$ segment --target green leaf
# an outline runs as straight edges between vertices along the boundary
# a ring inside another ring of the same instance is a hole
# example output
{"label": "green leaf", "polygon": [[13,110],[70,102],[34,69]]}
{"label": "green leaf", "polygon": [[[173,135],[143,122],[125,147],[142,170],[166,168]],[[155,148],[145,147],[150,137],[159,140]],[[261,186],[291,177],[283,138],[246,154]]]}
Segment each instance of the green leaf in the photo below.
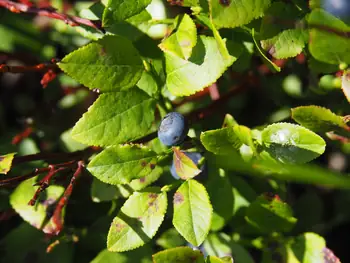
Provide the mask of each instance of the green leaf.
{"label": "green leaf", "polygon": [[326,245],[324,238],[314,233],[305,233],[297,237],[291,238],[285,245],[285,252],[284,257],[286,262],[295,263],[305,263],[322,262],[326,262],[324,259],[324,254],[323,252]]}
{"label": "green leaf", "polygon": [[233,263],[233,259],[231,257],[227,257],[221,258],[214,256],[209,256],[206,258],[206,262],[209,263]]}
{"label": "green leaf", "polygon": [[303,183],[321,185],[328,187],[334,187],[342,189],[350,189],[350,179],[342,174],[313,165],[298,164],[298,165],[265,160],[257,160],[245,161],[238,155],[234,156],[224,155],[219,155],[207,154],[206,159],[218,167],[229,170],[247,174],[248,175],[266,178],[275,178],[279,180],[283,180]]}
{"label": "green leaf", "polygon": [[152,250],[148,247],[144,246],[133,251],[121,253],[111,252],[106,249],[101,251],[90,263],[126,263],[134,262],[147,263],[152,263],[152,261],[150,258],[150,254],[152,254]]}
{"label": "green leaf", "polygon": [[262,139],[265,150],[275,159],[285,163],[305,163],[310,161],[322,154],[324,152],[326,144],[324,140],[319,136],[311,131],[301,126],[288,123],[278,123],[267,126],[262,132]]}
{"label": "green leaf", "polygon": [[88,166],[88,170],[96,177],[103,182],[110,184],[123,184],[130,183],[134,179],[139,179],[144,177],[151,173],[156,166],[159,160],[165,156],[163,155],[159,155],[145,147],[141,147],[136,145],[122,145],[120,146],[112,146],[104,150],[92,159]]}
{"label": "green leaf", "polygon": [[[37,187],[32,186],[36,183],[36,177],[27,180],[21,183],[10,196],[10,203],[13,209],[27,222],[36,228],[41,230],[45,233],[51,234],[55,234],[55,225],[52,219],[47,216],[50,214],[64,191],[64,189],[62,186],[50,185],[41,195],[37,203],[33,206],[28,205],[28,203],[33,197],[36,191]],[[63,212],[62,214],[62,222],[63,220]]]}
{"label": "green leaf", "polygon": [[200,136],[200,139],[203,145],[207,150],[212,152],[216,154],[222,154],[220,155],[230,154],[233,152],[237,152],[237,151],[242,144],[242,143],[236,133],[234,132],[233,127],[226,127],[228,128],[223,128],[215,130],[205,131],[207,132],[202,132]]}
{"label": "green leaf", "polygon": [[17,153],[8,153],[10,154],[2,155],[0,157],[0,174],[7,174],[7,172],[11,169],[12,163],[14,156]]}
{"label": "green leaf", "polygon": [[205,239],[210,229],[212,214],[212,207],[206,190],[204,186],[198,182],[192,179],[190,179],[183,183],[176,192],[173,200],[174,206],[173,225],[184,238],[194,246],[199,246]]}
{"label": "green leaf", "polygon": [[149,131],[154,120],[155,100],[142,91],[136,88],[125,92],[102,94],[75,125],[72,131],[72,137],[79,142],[91,145],[105,146],[123,143],[137,139],[147,134]]}
{"label": "green leaf", "polygon": [[294,57],[302,52],[308,40],[308,31],[303,29],[289,29],[291,30],[286,30],[282,32],[276,36],[272,38],[261,41],[261,45],[264,50],[269,52],[269,54],[278,59],[283,59],[287,58]]}
{"label": "green leaf", "polygon": [[158,92],[158,85],[156,80],[152,73],[145,71],[144,71],[140,79],[137,84],[137,88],[138,87],[144,91],[150,96],[152,97],[153,96]]}
{"label": "green leaf", "polygon": [[179,234],[175,228],[171,228],[166,231],[157,239],[156,244],[160,246],[165,249],[175,248],[176,247],[181,246],[185,244],[185,241],[183,237]]}
{"label": "green leaf", "polygon": [[62,70],[70,76],[90,89],[94,89],[96,88],[103,92],[125,90],[135,86],[141,76],[144,69],[140,55],[129,40],[120,36],[105,36],[105,37],[78,49],[65,56],[58,65]]}
{"label": "green leaf", "polygon": [[222,127],[224,128],[227,127],[232,127],[239,124],[237,122],[232,115],[228,114],[226,114],[224,119]]}
{"label": "green leaf", "polygon": [[181,179],[186,180],[194,177],[200,173],[201,173],[201,171],[191,159],[186,154],[175,147],[173,147],[174,154],[173,155],[173,161],[175,168],[176,172]]}
{"label": "green leaf", "polygon": [[168,249],[157,253],[152,256],[153,258],[153,262],[156,263],[175,263],[173,262],[182,263],[205,263],[204,258],[202,254],[199,250],[192,250],[192,248],[188,247],[178,247],[176,248]]}
{"label": "green leaf", "polygon": [[209,254],[214,256],[221,257],[229,256],[233,258],[235,263],[253,263],[255,262],[247,250],[242,246],[233,241],[227,234],[223,233],[212,233],[208,235],[208,236],[203,246],[205,251]]}
{"label": "green leaf", "polygon": [[[234,198],[232,186],[230,181],[224,170],[220,169],[216,169],[208,162],[209,178],[207,184],[206,182],[207,188],[206,186],[213,208],[213,215],[211,225],[211,230],[217,231],[223,228],[226,223],[230,220],[233,215],[234,211]],[[222,201],[223,196],[225,198],[225,202]]]}
{"label": "green leaf", "polygon": [[311,105],[309,106],[302,106],[291,109],[292,113],[292,117],[296,122],[305,127],[315,132],[325,133],[331,131],[343,131],[348,127],[342,117],[335,114],[330,110],[319,106]]}
{"label": "green leaf", "polygon": [[102,21],[104,27],[107,27],[111,25],[116,22],[120,22],[140,13],[151,3],[151,0],[109,0],[104,11]]}
{"label": "green leaf", "polygon": [[344,73],[342,77],[342,83],[341,87],[344,94],[349,103],[350,103],[350,75],[348,71],[344,71]]}
{"label": "green leaf", "polygon": [[258,229],[263,233],[280,232],[289,232],[294,226],[297,221],[297,219],[293,216],[293,212],[289,205],[281,201],[278,196],[271,197],[266,195],[262,195],[255,201],[249,206],[246,212],[246,218],[247,222]]}
{"label": "green leaf", "polygon": [[153,191],[151,192],[143,191],[145,192],[134,192],[124,204],[118,214],[114,219],[109,230],[107,241],[107,247],[108,251],[121,252],[134,249],[143,245],[152,239],[156,233],[162,222],[167,208],[167,198],[166,193],[158,193]]}
{"label": "green leaf", "polygon": [[228,56],[225,54],[221,53],[221,45],[212,37],[200,36],[195,47],[193,48],[191,57],[187,60],[181,58],[168,51],[165,52],[166,68],[167,77],[166,82],[167,87],[172,94],[176,96],[185,96],[193,94],[201,90],[215,82],[223,73],[238,57]]}
{"label": "green leaf", "polygon": [[94,178],[91,187],[91,196],[93,201],[98,203],[99,202],[110,201],[118,198],[119,197],[118,193],[118,189],[113,185],[108,184],[104,183],[96,178]]}
{"label": "green leaf", "polygon": [[253,20],[257,18],[262,17],[265,11],[269,7],[271,0],[240,0],[230,1],[220,0],[209,0],[210,17],[214,25],[218,28],[232,28],[240,26],[247,24]]}
{"label": "green leaf", "polygon": [[[340,20],[334,17],[325,11],[321,9],[314,9],[309,16],[308,21],[310,29],[310,36],[309,49],[312,56],[321,61],[331,64],[350,63],[350,41],[347,35],[350,31],[350,27]],[[336,34],[331,31],[339,32]]]}
{"label": "green leaf", "polygon": [[253,40],[253,41],[259,53],[259,54],[269,68],[272,72],[280,72],[281,70],[281,68],[279,67],[274,63],[265,55],[255,38],[254,28],[251,32]]}
{"label": "green leaf", "polygon": [[159,46],[164,52],[168,52],[183,59],[187,60],[191,56],[193,47],[197,44],[197,32],[195,24],[189,15],[185,14],[182,16],[178,16],[175,21],[176,27],[176,32],[169,37],[162,41],[162,42]]}

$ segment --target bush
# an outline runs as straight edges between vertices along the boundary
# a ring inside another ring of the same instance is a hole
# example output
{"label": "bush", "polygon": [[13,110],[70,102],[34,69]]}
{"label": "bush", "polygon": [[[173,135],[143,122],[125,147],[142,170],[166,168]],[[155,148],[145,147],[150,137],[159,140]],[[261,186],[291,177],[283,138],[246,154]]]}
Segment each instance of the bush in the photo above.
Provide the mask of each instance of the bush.
{"label": "bush", "polygon": [[[99,2],[38,2],[0,0],[2,23],[0,27],[1,135],[0,178],[1,192],[0,214],[1,254],[6,262],[173,262],[233,262],[237,263],[268,262],[340,262],[335,253],[346,263],[349,258],[346,244],[349,239],[349,219],[348,206],[350,182],[347,160],[350,142],[349,112],[350,84],[348,65],[350,61],[350,28],[347,1],[337,1],[205,0],[114,0]],[[336,5],[343,2],[343,10]]]}

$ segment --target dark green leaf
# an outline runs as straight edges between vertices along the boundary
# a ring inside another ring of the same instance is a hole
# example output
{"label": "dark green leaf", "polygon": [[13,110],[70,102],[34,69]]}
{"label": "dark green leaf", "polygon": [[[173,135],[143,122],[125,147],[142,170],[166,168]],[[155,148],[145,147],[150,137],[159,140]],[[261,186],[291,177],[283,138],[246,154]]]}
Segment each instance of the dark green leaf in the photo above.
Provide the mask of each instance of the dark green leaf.
{"label": "dark green leaf", "polygon": [[199,250],[192,250],[192,248],[188,247],[178,247],[176,248],[168,249],[157,253],[153,255],[153,262],[156,263],[175,263],[173,262],[182,263],[205,263],[204,258],[202,254]]}
{"label": "dark green leaf", "polygon": [[277,196],[271,197],[267,195],[262,195],[255,201],[249,206],[246,212],[246,221],[263,233],[280,232],[289,232],[294,226],[297,220],[293,215],[292,209]]}
{"label": "dark green leaf", "polygon": [[345,71],[344,72],[344,73],[342,77],[342,90],[345,96],[349,103],[350,101],[350,76],[349,72]]}
{"label": "dark green leaf", "polygon": [[185,243],[185,241],[183,237],[179,234],[175,228],[170,228],[161,235],[156,241],[157,245],[161,246],[162,248],[167,249],[173,248],[184,245]]}
{"label": "dark green leaf", "polygon": [[159,160],[165,156],[156,153],[145,147],[140,147],[136,145],[124,145],[122,146],[112,146],[106,149],[92,159],[88,166],[88,170],[96,177],[103,182],[116,185],[117,184],[124,184],[129,183],[134,179],[139,179],[149,175],[156,166]]}
{"label": "dark green leaf", "polygon": [[108,146],[123,143],[134,140],[143,136],[148,133],[154,120],[155,100],[147,95],[145,92],[135,88],[125,92],[102,94],[76,124],[72,131],[72,137],[78,141],[89,145]]}
{"label": "dark green leaf", "polygon": [[151,240],[156,233],[162,222],[167,208],[167,197],[166,193],[146,192],[136,192],[128,198],[128,199],[124,204],[118,214],[114,219],[109,230],[107,241],[107,247],[109,251],[120,252],[134,249],[139,247]]}
{"label": "dark green leaf", "polygon": [[301,126],[288,123],[277,123],[267,126],[262,132],[262,139],[265,150],[274,158],[282,162],[289,163],[305,163],[310,161],[322,154],[324,152],[326,144],[324,140],[319,136],[311,131]]}
{"label": "dark green leaf", "polygon": [[212,208],[207,191],[203,185],[192,179],[190,179],[183,183],[176,192],[173,200],[174,206],[173,225],[184,238],[194,246],[199,246],[204,240],[209,232],[212,216]]}
{"label": "dark green leaf", "polygon": [[139,53],[128,39],[118,36],[105,36],[105,37],[78,49],[65,56],[58,65],[62,70],[70,76],[91,89],[95,89],[96,88],[103,92],[110,91],[117,91],[129,89],[135,85],[141,77],[144,68]]}

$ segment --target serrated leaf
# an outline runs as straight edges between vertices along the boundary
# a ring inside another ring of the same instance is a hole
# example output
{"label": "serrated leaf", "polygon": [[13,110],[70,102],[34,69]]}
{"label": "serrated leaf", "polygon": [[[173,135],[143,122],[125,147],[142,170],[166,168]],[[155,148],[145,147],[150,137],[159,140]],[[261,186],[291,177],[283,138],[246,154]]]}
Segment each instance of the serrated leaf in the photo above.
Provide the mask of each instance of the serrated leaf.
{"label": "serrated leaf", "polygon": [[140,147],[136,145],[125,145],[123,146],[112,146],[107,148],[92,159],[87,168],[94,176],[103,182],[110,184],[124,184],[129,183],[134,179],[139,179],[144,177],[151,173],[156,166],[159,160],[166,155],[159,155],[156,153],[145,147]]}
{"label": "serrated leaf", "polygon": [[124,204],[118,214],[114,219],[109,230],[107,241],[107,250],[115,252],[121,252],[134,249],[143,245],[152,239],[156,233],[162,222],[167,208],[167,197],[166,193],[160,193],[153,191],[146,191],[142,192],[134,192]]}
{"label": "serrated leaf", "polygon": [[193,94],[201,90],[215,82],[223,73],[237,58],[232,56],[227,57],[226,54],[221,54],[221,47],[213,37],[200,36],[195,47],[193,48],[191,57],[187,60],[181,58],[169,52],[165,52],[166,68],[167,77],[166,82],[167,87],[172,94],[176,96],[185,96]]}
{"label": "serrated leaf", "polygon": [[285,245],[285,249],[284,256],[285,262],[292,263],[305,263],[322,262],[326,262],[324,259],[324,255],[323,251],[326,245],[324,238],[314,233],[306,233],[290,239]]}
{"label": "serrated leaf", "polygon": [[140,13],[151,3],[151,0],[109,0],[104,11],[102,21],[104,27],[107,27],[111,25],[116,22],[120,22]]}
{"label": "serrated leaf", "polygon": [[134,86],[139,80],[144,69],[140,55],[133,45],[132,42],[125,38],[120,36],[113,36],[109,35],[95,42],[93,42],[70,53],[64,57],[58,65],[62,70],[70,76],[90,89],[94,89],[96,88],[103,92],[125,90]]}
{"label": "serrated leaf", "polygon": [[310,161],[322,154],[325,150],[326,143],[321,137],[309,130],[301,126],[288,123],[277,123],[267,126],[262,132],[262,141],[265,150],[275,159],[285,163],[305,163]]}
{"label": "serrated leaf", "polygon": [[207,238],[203,245],[204,249],[208,254],[219,257],[225,257],[229,256],[230,259],[233,258],[235,263],[253,263],[255,262],[249,253],[244,247],[237,243],[233,241],[231,237],[224,233],[210,233]]}
{"label": "serrated leaf", "polygon": [[230,154],[237,151],[242,144],[242,143],[236,133],[234,132],[233,127],[226,127],[228,128],[223,128],[215,130],[205,131],[207,132],[202,132],[200,136],[200,139],[203,145],[207,150],[212,152],[216,154],[222,154],[220,155]]}
{"label": "serrated leaf", "polygon": [[164,52],[168,52],[183,59],[187,60],[191,56],[193,47],[196,45],[197,39],[197,30],[195,24],[189,15],[185,14],[182,16],[178,16],[176,19],[176,32],[169,37],[162,41],[162,42],[159,46]]}
{"label": "serrated leaf", "polygon": [[266,63],[266,64],[271,71],[276,72],[280,72],[281,70],[281,68],[279,67],[274,63],[265,55],[255,38],[255,33],[253,28],[251,32],[253,41],[261,57]]}
{"label": "serrated leaf", "polygon": [[[54,223],[50,217],[52,214],[54,208],[65,189],[62,186],[50,185],[41,195],[37,203],[33,206],[28,205],[28,203],[33,197],[36,191],[37,187],[33,186],[36,181],[36,177],[27,180],[21,183],[10,196],[10,203],[13,209],[27,222],[36,228],[41,230],[45,233],[52,234],[56,234],[55,227]],[[63,213],[61,214],[62,218],[63,218]]]}
{"label": "serrated leaf", "polygon": [[342,90],[345,96],[349,103],[350,103],[350,73],[345,71],[342,77],[342,86],[341,84]]}
{"label": "serrated leaf", "polygon": [[272,38],[260,41],[262,48],[275,58],[280,59],[294,57],[302,52],[308,40],[308,31],[303,29],[289,29],[291,30],[286,30],[282,32],[276,36]]}
{"label": "serrated leaf", "polygon": [[178,189],[174,195],[173,203],[174,203],[173,225],[182,236],[190,243],[195,246],[199,246],[205,239],[210,229],[212,214],[212,207],[206,190],[204,186],[198,182],[192,179],[190,179],[183,183]]}
{"label": "serrated leaf", "polygon": [[247,222],[256,228],[263,233],[280,232],[289,232],[294,226],[297,220],[293,215],[293,211],[289,205],[280,200],[278,196],[271,197],[267,195],[262,195],[255,200],[247,209],[245,218]]}
{"label": "serrated leaf", "polygon": [[123,253],[121,253],[111,252],[106,249],[102,250],[90,263],[113,263],[111,262],[120,263],[128,263],[133,262],[148,263],[152,263],[152,260],[150,259],[150,255],[152,251],[149,247],[145,246],[132,251]]}
{"label": "serrated leaf", "polygon": [[253,20],[257,18],[262,17],[265,11],[270,5],[271,1],[269,0],[234,0],[236,1],[228,0],[209,0],[210,17],[214,25],[218,28],[232,28],[240,26],[247,24]]}
{"label": "serrated leaf", "polygon": [[0,157],[0,174],[7,174],[7,172],[11,169],[12,163],[14,156],[17,153],[8,153],[10,154],[2,155]]}
{"label": "serrated leaf", "polygon": [[337,258],[337,257],[333,252],[333,251],[326,247],[324,247],[322,252],[323,252],[324,259],[324,263],[341,263],[339,258]]}
{"label": "serrated leaf", "polygon": [[95,102],[75,125],[72,131],[72,137],[79,142],[90,145],[106,146],[123,143],[134,140],[143,136],[148,133],[154,120],[155,100],[147,95],[145,92],[135,88],[125,92],[101,94]]}
{"label": "serrated leaf", "polygon": [[347,126],[342,117],[335,114],[330,110],[319,106],[311,105],[309,106],[302,106],[291,109],[292,113],[292,117],[296,122],[305,127],[315,132],[319,132],[323,133],[333,131],[344,131],[347,127]]}
{"label": "serrated leaf", "polygon": [[185,180],[192,178],[201,173],[201,171],[193,161],[186,154],[175,147],[173,147],[174,154],[173,155],[173,161],[177,175],[182,179]]}
{"label": "serrated leaf", "polygon": [[153,96],[158,92],[158,86],[157,82],[155,78],[150,72],[144,71],[140,79],[137,84],[137,88],[138,87],[147,93],[148,95],[152,97]]}
{"label": "serrated leaf", "polygon": [[158,252],[152,256],[153,260],[154,263],[172,263],[176,262],[183,263],[205,263],[204,258],[202,253],[198,250],[193,250],[192,248],[188,247],[176,247],[178,248],[173,248]]}
{"label": "serrated leaf", "polygon": [[[309,16],[308,21],[310,29],[310,36],[309,49],[312,56],[321,61],[331,64],[350,63],[350,41],[347,35],[350,31],[350,27],[340,20],[334,17],[325,11],[321,9],[314,9]],[[331,31],[339,32],[336,34]]]}
{"label": "serrated leaf", "polygon": [[209,256],[206,258],[206,262],[209,263],[233,263],[233,259],[231,257],[227,257],[221,258],[214,256]]}

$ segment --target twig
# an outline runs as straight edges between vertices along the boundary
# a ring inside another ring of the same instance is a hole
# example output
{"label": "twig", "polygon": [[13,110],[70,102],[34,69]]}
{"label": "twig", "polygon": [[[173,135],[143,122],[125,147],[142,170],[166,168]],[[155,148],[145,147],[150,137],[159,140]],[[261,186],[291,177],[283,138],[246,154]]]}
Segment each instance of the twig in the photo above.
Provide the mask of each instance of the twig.
{"label": "twig", "polygon": [[24,175],[19,176],[6,179],[2,180],[0,180],[0,187],[5,186],[11,185],[16,183],[17,185],[18,183],[36,176],[42,173],[50,171],[49,170],[49,168],[47,167],[44,168],[36,168],[34,171]]}
{"label": "twig", "polygon": [[47,175],[39,182],[34,185],[39,185],[39,186],[31,200],[27,203],[29,204],[27,205],[34,206],[41,192],[43,192],[48,186],[49,188],[49,184],[54,175],[63,170],[67,169],[69,167],[63,167],[57,168],[53,165],[49,165],[49,171]]}
{"label": "twig", "polygon": [[214,83],[208,87],[209,92],[210,96],[213,101],[218,100],[220,97],[220,95],[218,87],[216,83]]}
{"label": "twig", "polygon": [[[42,63],[37,65],[31,66],[12,66],[4,64],[0,64],[0,73],[7,73],[7,72],[11,73],[15,73],[34,72],[46,72],[50,70],[57,70],[58,68],[56,64],[50,63]],[[4,1],[2,0],[0,0],[0,1]]]}
{"label": "twig", "polygon": [[102,28],[102,24],[100,20],[90,20],[74,16],[70,16],[65,14],[59,13],[52,7],[39,8],[26,5],[27,4],[13,2],[8,0],[0,0],[0,6],[6,8],[12,12],[17,13],[29,13],[34,14],[40,16],[44,16],[63,21],[65,23],[73,27],[83,25],[99,30],[104,33],[104,29]]}
{"label": "twig", "polygon": [[64,193],[62,198],[59,201],[55,209],[53,214],[52,221],[54,223],[55,227],[55,234],[58,235],[61,231],[63,227],[62,212],[63,207],[66,206],[67,203],[72,193],[75,182],[77,178],[82,172],[84,165],[83,161],[79,161],[78,163],[78,167],[74,174],[73,175],[69,184]]}

